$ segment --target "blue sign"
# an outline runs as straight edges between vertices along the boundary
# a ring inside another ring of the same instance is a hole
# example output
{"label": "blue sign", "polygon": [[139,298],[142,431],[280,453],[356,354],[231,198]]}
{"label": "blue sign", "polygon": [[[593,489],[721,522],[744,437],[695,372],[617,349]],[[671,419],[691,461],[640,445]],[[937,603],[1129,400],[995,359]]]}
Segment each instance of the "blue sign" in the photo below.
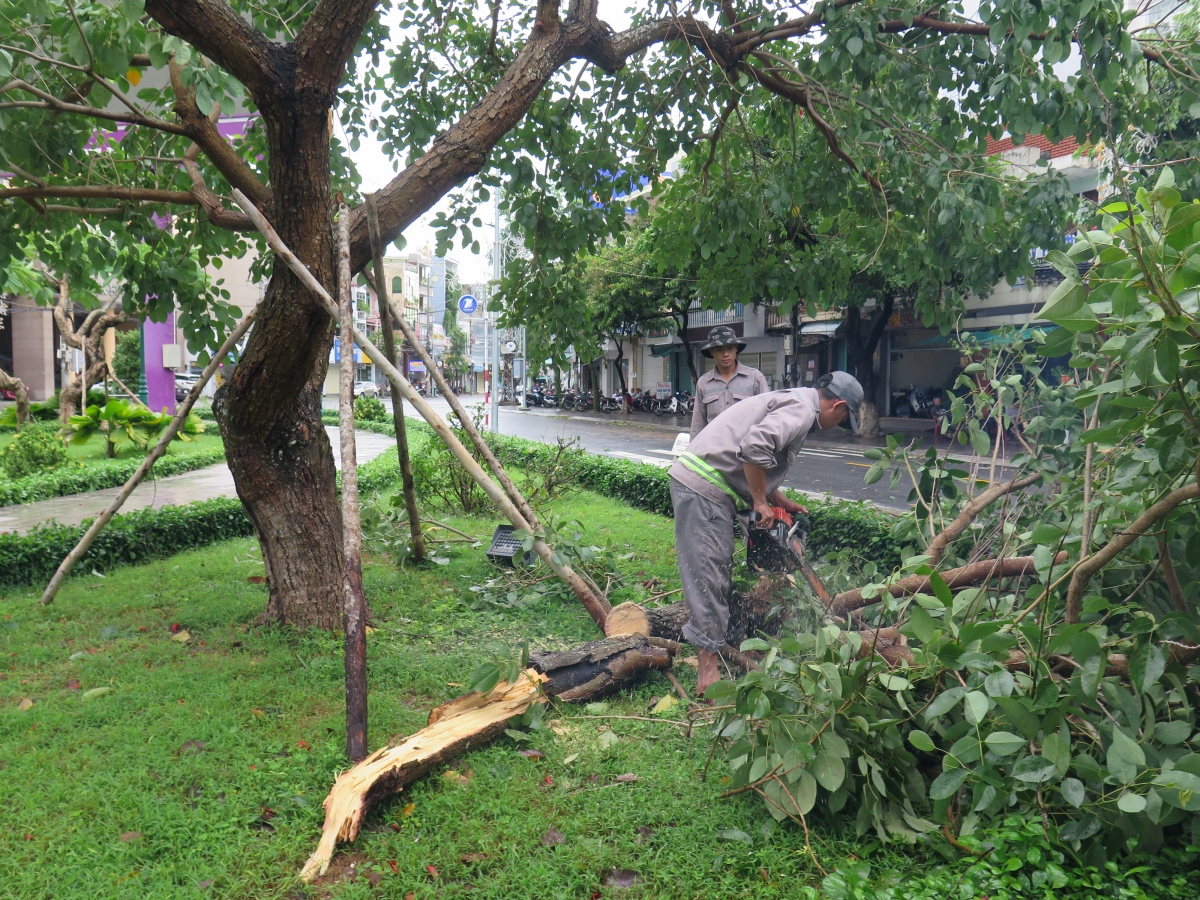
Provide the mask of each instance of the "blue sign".
{"label": "blue sign", "polygon": [[474,313],[478,307],[478,301],[473,295],[465,294],[459,298],[458,307],[461,312],[466,315],[470,315]]}

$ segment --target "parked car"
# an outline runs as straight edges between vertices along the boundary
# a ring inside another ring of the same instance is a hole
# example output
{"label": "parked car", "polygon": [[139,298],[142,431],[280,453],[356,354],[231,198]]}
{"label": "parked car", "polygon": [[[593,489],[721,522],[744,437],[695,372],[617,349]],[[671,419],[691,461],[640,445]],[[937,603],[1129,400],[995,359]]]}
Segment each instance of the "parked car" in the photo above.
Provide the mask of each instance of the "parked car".
{"label": "parked car", "polygon": [[15,392],[7,389],[0,389],[0,399],[7,400],[16,400],[16,396]]}
{"label": "parked car", "polygon": [[378,387],[374,382],[368,381],[360,381],[354,383],[354,392],[356,396],[367,396],[374,397],[378,395]]}
{"label": "parked car", "polygon": [[175,380],[175,394],[176,402],[182,402],[195,384],[198,379],[196,376],[186,375],[176,375]]}

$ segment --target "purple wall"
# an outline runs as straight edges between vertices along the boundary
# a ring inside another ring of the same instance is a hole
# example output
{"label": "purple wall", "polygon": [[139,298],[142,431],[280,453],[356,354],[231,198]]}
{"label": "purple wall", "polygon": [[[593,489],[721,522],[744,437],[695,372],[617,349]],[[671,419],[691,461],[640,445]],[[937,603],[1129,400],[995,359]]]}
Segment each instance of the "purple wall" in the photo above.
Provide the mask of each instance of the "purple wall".
{"label": "purple wall", "polygon": [[154,412],[160,412],[165,408],[167,412],[173,414],[176,408],[175,393],[175,373],[173,369],[164,368],[162,362],[162,345],[175,343],[174,313],[163,323],[157,323],[147,320],[143,323],[143,353],[148,405]]}

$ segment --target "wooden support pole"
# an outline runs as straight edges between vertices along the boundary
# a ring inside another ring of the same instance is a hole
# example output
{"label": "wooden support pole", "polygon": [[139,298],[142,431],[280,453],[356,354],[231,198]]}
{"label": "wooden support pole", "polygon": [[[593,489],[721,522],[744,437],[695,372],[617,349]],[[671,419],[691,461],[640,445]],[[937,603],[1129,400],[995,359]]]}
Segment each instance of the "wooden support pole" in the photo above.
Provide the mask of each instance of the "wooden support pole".
{"label": "wooden support pole", "polygon": [[[425,558],[425,549],[415,492],[415,487],[408,445],[402,396],[396,394],[393,398],[393,415],[402,485],[402,491],[410,528],[413,561],[420,562]],[[366,197],[368,228],[374,267],[374,286],[378,299],[385,354],[397,369],[402,369],[394,338],[389,291],[383,265],[383,253],[375,195],[369,193]]]}
{"label": "wooden support pole", "polygon": [[345,567],[343,615],[346,712],[346,746],[348,758],[357,763],[367,756],[367,697],[365,600],[362,583],[361,540],[353,402],[353,387],[355,378],[353,325],[354,319],[349,262],[348,209],[344,202],[339,204],[338,235],[338,297],[340,305],[340,344],[339,423],[342,466],[342,518]]}
{"label": "wooden support pole", "polygon": [[[351,327],[353,336],[363,351],[388,377],[396,391],[409,401],[451,451],[461,465],[515,527],[535,534],[533,550],[572,590],[599,627],[603,629],[609,606],[602,598],[595,595],[585,582],[569,566],[555,558],[552,548],[535,531],[503,489],[492,480],[457,438],[447,424],[385,356],[356,328]],[[290,250],[246,195],[236,188],[232,192],[235,200],[251,219],[272,248],[306,286],[332,319],[340,321],[338,310],[327,291],[309,270]]]}
{"label": "wooden support pole", "polygon": [[214,354],[195,384],[190,390],[156,445],[106,509],[96,518],[75,547],[61,563],[44,591],[40,602],[44,604],[50,603],[75,565],[85,554],[101,530],[105,527],[149,471],[157,460],[162,457],[180,429],[205,386],[215,373],[219,364],[249,329],[254,320],[256,310],[251,310],[237,325]]}

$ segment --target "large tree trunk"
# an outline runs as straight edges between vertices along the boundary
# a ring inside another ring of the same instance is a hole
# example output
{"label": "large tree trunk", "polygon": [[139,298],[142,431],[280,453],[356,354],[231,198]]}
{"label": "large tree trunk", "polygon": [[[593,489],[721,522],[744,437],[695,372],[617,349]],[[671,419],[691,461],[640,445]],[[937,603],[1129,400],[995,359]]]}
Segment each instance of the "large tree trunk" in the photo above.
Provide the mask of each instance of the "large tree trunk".
{"label": "large tree trunk", "polygon": [[867,334],[862,333],[867,324],[863,322],[860,309],[852,306],[846,308],[846,340],[848,357],[853,373],[863,387],[864,399],[859,412],[860,427],[859,435],[869,437],[875,437],[881,434],[877,401],[879,374],[875,364],[874,355],[894,306],[894,299],[889,295],[881,304]]}
{"label": "large tree trunk", "polygon": [[[239,496],[257,529],[270,590],[264,620],[332,630],[341,628],[343,565],[340,510],[335,490],[335,469],[330,442],[321,422],[321,397],[333,335],[332,321],[287,266],[277,261],[253,331],[234,374],[216,394],[214,408]],[[326,107],[316,100],[295,100],[264,111],[276,228],[285,242],[332,294],[335,287],[335,250],[329,160],[329,117]]]}

